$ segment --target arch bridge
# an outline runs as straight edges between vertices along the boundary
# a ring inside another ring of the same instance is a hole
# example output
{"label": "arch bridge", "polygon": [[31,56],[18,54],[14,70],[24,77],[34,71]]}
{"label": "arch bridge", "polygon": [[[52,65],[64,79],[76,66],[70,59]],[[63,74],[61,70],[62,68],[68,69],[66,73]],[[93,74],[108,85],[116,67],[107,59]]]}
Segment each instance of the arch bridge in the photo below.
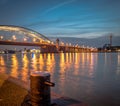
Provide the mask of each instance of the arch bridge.
{"label": "arch bridge", "polygon": [[60,51],[65,52],[91,52],[91,48],[87,48],[78,46],[79,45],[74,46],[70,45],[66,45],[63,43],[56,42],[56,43],[53,42],[49,39],[43,35],[37,32],[27,28],[17,26],[7,25],[0,25],[0,45],[11,45],[26,46],[36,46],[40,47],[41,51],[42,52],[44,53],[55,52],[53,53],[62,52]]}

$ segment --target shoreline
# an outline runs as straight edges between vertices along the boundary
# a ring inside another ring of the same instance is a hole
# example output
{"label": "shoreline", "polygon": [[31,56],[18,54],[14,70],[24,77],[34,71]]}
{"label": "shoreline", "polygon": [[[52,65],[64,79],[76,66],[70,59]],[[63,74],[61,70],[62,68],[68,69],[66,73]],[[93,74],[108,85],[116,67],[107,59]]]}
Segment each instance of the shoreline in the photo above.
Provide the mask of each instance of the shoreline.
{"label": "shoreline", "polygon": [[[17,79],[12,77],[0,72],[0,105],[4,105],[5,106],[9,104],[9,106],[18,105],[16,106],[21,106],[21,105],[24,101],[26,97],[26,94],[27,96],[30,89],[30,83],[28,82],[21,81]],[[75,100],[68,97],[64,97],[57,94],[53,92],[51,92],[51,103],[54,103],[58,105],[56,106],[88,106],[88,105],[83,103],[80,101]]]}

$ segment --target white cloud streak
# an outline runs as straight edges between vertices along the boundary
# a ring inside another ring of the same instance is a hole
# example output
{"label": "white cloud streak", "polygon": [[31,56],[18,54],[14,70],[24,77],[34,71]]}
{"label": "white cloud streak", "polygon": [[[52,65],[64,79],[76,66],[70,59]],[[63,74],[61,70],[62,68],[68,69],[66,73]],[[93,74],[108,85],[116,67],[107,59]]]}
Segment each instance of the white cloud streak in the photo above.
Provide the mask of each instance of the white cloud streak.
{"label": "white cloud streak", "polygon": [[43,13],[46,14],[52,11],[54,11],[54,10],[63,6],[71,3],[76,1],[78,0],[70,0],[63,2],[57,5],[50,8]]}

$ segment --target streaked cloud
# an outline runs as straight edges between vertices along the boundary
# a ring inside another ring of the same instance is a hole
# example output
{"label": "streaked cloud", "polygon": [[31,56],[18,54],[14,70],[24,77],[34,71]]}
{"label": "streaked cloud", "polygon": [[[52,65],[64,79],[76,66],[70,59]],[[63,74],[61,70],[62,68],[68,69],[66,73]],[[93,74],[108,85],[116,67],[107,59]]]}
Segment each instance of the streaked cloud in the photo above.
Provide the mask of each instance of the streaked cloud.
{"label": "streaked cloud", "polygon": [[48,12],[54,11],[54,10],[63,6],[71,3],[76,1],[78,0],[69,0],[65,1],[54,6],[46,10],[44,13],[45,14],[50,13]]}
{"label": "streaked cloud", "polygon": [[43,34],[48,37],[51,36],[66,36],[71,37],[69,36],[91,38],[96,36],[97,37],[112,33],[115,35],[120,36],[120,16],[119,12],[120,8],[120,0],[69,0],[29,0],[22,0],[18,1],[14,0],[1,0],[0,3],[6,3],[6,6],[2,5],[0,7],[0,14],[1,12],[0,20],[0,24],[6,24],[4,25],[10,24],[14,25],[23,26],[37,31]]}

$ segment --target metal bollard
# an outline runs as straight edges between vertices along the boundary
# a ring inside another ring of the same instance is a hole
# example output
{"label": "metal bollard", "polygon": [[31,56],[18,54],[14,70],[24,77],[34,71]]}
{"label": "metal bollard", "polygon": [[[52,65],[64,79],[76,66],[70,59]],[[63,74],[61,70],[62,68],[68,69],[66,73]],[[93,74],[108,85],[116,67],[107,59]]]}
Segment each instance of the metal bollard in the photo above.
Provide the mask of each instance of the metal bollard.
{"label": "metal bollard", "polygon": [[52,88],[55,84],[50,82],[50,73],[46,72],[36,71],[37,72],[32,72],[30,76],[30,84],[31,92],[30,90],[31,94],[31,102],[32,106],[50,106],[51,104],[50,88],[52,85]]}

